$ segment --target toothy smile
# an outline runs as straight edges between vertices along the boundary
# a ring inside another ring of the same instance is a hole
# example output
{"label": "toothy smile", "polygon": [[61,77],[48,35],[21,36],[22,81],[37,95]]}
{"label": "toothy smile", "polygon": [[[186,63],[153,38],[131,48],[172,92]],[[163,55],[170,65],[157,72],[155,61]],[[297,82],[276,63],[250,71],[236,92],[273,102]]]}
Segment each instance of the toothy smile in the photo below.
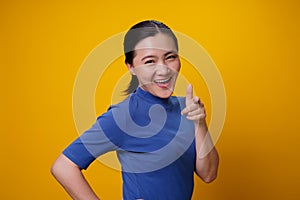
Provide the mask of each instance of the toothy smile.
{"label": "toothy smile", "polygon": [[173,77],[168,78],[163,80],[154,80],[155,83],[159,84],[163,84],[168,83],[171,79]]}

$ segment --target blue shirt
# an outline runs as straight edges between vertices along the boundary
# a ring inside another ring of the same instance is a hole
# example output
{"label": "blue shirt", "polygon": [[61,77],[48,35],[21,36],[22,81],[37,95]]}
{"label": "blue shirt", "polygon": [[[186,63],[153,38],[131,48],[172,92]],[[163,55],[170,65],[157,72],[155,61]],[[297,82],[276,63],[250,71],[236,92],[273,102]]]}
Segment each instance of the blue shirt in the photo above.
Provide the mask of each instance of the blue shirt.
{"label": "blue shirt", "polygon": [[109,108],[107,112],[98,117],[94,125],[79,137],[62,152],[65,155],[82,169],[86,169],[97,157],[109,151],[116,151],[117,155],[122,167],[123,187],[123,200],[130,200],[141,199],[148,200],[191,200],[194,185],[193,180],[196,154],[194,138],[194,126],[192,121],[186,119],[186,117],[181,115],[181,111],[185,106],[185,98],[178,98],[173,96],[165,99],[157,97],[139,88],[136,92],[120,103]]}

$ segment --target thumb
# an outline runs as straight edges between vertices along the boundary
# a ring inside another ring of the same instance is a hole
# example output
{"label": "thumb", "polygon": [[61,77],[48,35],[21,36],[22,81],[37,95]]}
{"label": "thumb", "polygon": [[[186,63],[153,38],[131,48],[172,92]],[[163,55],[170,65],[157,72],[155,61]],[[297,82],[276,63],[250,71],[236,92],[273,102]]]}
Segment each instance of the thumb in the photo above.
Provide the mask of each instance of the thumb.
{"label": "thumb", "polygon": [[190,83],[187,87],[186,92],[186,106],[192,103],[193,101],[193,88],[191,84]]}

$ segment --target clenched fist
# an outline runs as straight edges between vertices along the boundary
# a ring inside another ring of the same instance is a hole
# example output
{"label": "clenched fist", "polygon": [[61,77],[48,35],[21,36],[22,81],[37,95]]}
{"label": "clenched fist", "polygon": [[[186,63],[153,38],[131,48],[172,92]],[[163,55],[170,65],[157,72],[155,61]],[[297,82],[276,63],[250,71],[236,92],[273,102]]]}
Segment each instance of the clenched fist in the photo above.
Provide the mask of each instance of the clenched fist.
{"label": "clenched fist", "polygon": [[200,124],[205,123],[206,115],[204,105],[197,96],[193,96],[193,88],[191,84],[190,83],[187,87],[186,92],[186,107],[182,110],[181,114],[184,115],[186,115],[187,119],[191,120],[195,122],[195,124]]}

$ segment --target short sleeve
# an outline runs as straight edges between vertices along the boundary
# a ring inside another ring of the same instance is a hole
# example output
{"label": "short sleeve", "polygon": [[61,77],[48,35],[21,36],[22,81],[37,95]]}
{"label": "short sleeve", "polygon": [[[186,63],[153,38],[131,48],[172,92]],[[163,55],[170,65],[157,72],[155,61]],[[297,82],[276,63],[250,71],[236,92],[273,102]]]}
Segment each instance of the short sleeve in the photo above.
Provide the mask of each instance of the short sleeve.
{"label": "short sleeve", "polygon": [[117,146],[112,143],[107,137],[104,133],[97,120],[92,126],[89,130],[86,131],[68,146],[63,152],[63,154],[82,169],[87,169],[90,164],[99,156],[107,152],[112,151],[117,149]]}

